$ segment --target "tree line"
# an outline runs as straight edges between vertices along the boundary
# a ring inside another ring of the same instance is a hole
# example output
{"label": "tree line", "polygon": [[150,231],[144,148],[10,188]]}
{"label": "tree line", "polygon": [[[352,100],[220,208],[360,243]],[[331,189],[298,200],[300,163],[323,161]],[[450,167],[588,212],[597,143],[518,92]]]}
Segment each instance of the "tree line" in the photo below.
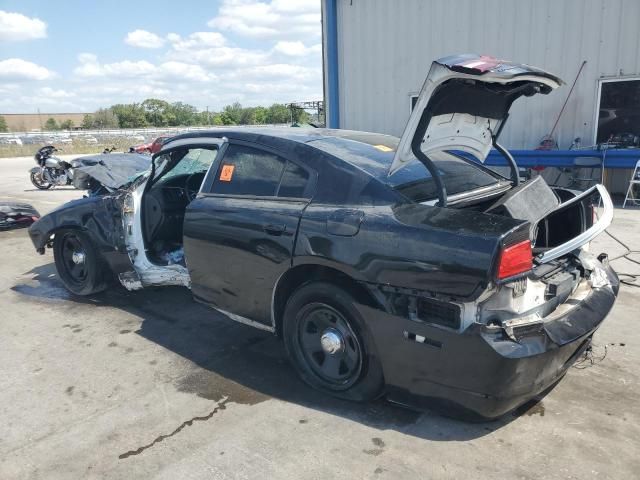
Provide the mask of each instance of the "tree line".
{"label": "tree line", "polygon": [[[117,104],[107,108],[102,108],[91,114],[86,114],[79,126],[83,129],[134,128],[154,127],[247,125],[301,123],[306,123],[310,121],[310,115],[304,110],[300,108],[290,108],[284,104],[275,103],[268,107],[259,106],[255,107],[244,107],[238,102],[225,106],[220,112],[198,111],[194,106],[181,102],[170,103],[163,100],[151,98],[139,103]],[[71,119],[58,122],[51,116],[44,122],[43,129],[47,131],[58,130],[69,130],[77,127]],[[8,131],[4,117],[0,116],[0,132]]]}
{"label": "tree line", "polygon": [[274,104],[268,107],[244,107],[238,102],[225,106],[220,112],[198,111],[194,106],[181,102],[170,103],[163,100],[150,98],[140,103],[117,104],[105,109],[100,109],[94,113],[85,115],[81,127],[85,129],[161,127],[187,126],[276,124],[285,123],[304,123],[309,121],[309,113],[299,108],[290,109],[284,104]]}

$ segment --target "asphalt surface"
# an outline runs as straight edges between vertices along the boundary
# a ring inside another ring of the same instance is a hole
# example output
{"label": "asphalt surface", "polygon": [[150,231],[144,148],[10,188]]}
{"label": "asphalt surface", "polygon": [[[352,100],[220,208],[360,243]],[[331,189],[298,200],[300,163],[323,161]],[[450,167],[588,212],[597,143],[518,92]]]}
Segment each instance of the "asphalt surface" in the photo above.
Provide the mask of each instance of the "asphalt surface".
{"label": "asphalt surface", "polygon": [[[287,362],[281,342],[266,333],[236,323],[192,301],[186,288],[160,288],[131,293],[117,287],[88,299],[69,295],[56,277],[52,254],[36,255],[25,230],[0,232],[1,272],[0,297],[0,479],[116,478],[205,479],[296,479],[367,478],[618,479],[638,478],[640,467],[640,334],[638,330],[640,288],[623,286],[615,308],[596,335],[593,359],[571,369],[563,381],[544,398],[497,422],[470,424],[448,419],[431,412],[416,413],[380,401],[365,405],[336,401],[311,390],[299,381]],[[33,159],[0,159],[0,199],[29,201],[42,213],[83,194],[69,188],[38,191],[30,185],[27,172]],[[637,249],[640,236],[640,210],[618,210],[611,231]],[[591,247],[615,255],[623,249],[604,234]],[[640,266],[620,259],[614,263],[619,271],[640,274]]]}

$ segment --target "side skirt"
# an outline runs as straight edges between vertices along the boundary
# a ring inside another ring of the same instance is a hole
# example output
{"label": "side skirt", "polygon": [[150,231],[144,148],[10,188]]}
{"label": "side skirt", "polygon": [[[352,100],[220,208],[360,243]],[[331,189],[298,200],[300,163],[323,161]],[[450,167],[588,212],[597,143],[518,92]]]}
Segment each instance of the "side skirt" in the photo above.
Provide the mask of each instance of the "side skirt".
{"label": "side skirt", "polygon": [[246,325],[265,331],[272,333],[275,333],[275,327],[261,323],[256,321],[224,310],[219,308],[212,304],[198,298],[194,296],[194,300],[215,310],[233,320]]}

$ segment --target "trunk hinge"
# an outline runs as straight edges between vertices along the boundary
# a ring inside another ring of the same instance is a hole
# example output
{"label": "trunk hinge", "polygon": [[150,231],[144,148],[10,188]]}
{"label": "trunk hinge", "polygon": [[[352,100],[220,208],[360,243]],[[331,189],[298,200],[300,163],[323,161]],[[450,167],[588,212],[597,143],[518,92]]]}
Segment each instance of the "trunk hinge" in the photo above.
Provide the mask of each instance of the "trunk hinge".
{"label": "trunk hinge", "polygon": [[411,148],[413,153],[420,162],[423,163],[432,176],[438,192],[438,207],[447,207],[447,197],[446,188],[435,165],[421,149],[421,145],[428,126],[433,115],[430,108],[425,108],[423,112],[411,142]]}
{"label": "trunk hinge", "polygon": [[506,123],[507,119],[509,118],[509,114],[506,114],[503,121],[500,124],[496,133],[492,135],[492,144],[495,149],[506,159],[510,167],[511,173],[511,178],[514,184],[514,186],[518,186],[520,183],[520,179],[519,172],[517,164],[515,160],[508,150],[498,143],[497,140]]}

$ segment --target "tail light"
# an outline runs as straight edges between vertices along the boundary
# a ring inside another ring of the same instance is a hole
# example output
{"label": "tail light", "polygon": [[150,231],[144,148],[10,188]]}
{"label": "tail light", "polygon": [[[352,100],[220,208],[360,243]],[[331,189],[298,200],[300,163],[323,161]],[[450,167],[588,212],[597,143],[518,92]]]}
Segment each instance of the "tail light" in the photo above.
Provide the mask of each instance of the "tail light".
{"label": "tail light", "polygon": [[530,240],[526,240],[504,248],[500,254],[497,272],[497,279],[501,280],[521,274],[531,270],[533,266],[532,251]]}

